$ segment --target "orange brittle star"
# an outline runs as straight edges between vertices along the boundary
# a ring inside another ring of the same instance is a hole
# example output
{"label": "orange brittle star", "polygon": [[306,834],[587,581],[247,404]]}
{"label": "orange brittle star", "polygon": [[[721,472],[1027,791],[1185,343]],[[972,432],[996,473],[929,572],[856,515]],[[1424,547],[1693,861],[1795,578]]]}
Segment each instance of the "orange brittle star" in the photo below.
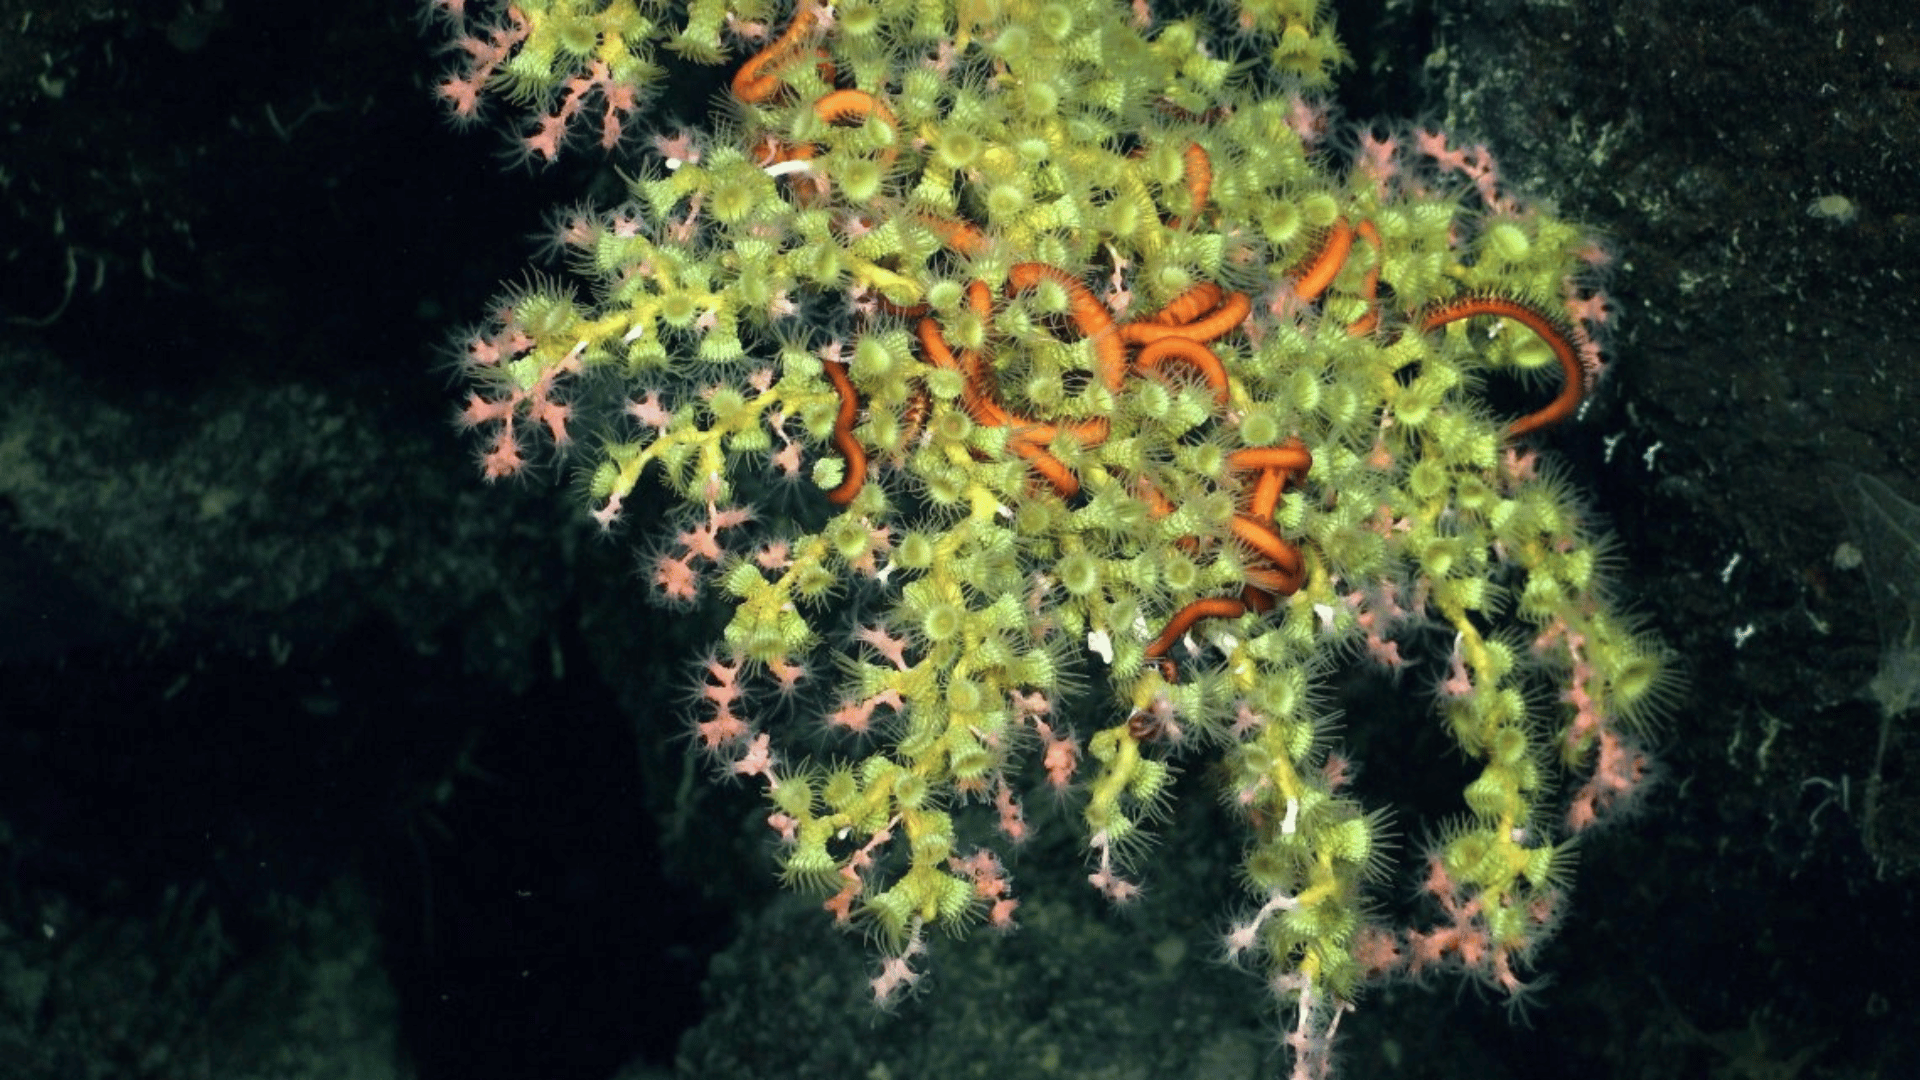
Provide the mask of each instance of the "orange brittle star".
{"label": "orange brittle star", "polygon": [[[1095,378],[1116,394],[1130,377],[1156,375],[1169,365],[1191,369],[1223,408],[1229,400],[1230,375],[1208,343],[1240,328],[1252,310],[1248,297],[1203,280],[1149,316],[1118,325],[1079,277],[1052,265],[1026,261],[1010,268],[1005,289],[1010,298],[1048,282],[1065,292],[1071,323],[1093,345]],[[1229,470],[1252,479],[1230,524],[1231,536],[1253,553],[1240,596],[1198,598],[1177,612],[1144,651],[1171,683],[1178,675],[1169,652],[1199,621],[1265,612],[1305,583],[1301,550],[1273,529],[1274,514],[1287,485],[1305,482],[1313,455],[1296,436],[1278,445],[1242,448],[1228,453]],[[1001,400],[992,362],[982,349],[954,350],[925,304],[907,308],[882,301],[881,308],[898,317],[917,318],[916,337],[926,363],[962,376],[961,407],[977,425],[1009,429],[1008,445],[1061,499],[1073,499],[1081,490],[1078,475],[1048,448],[1063,434],[1087,449],[1106,441],[1110,424],[1102,417],[1059,422],[1018,415]],[[1563,378],[1562,390],[1549,404],[1508,424],[1507,437],[1518,438],[1565,419],[1576,410],[1587,390],[1575,334],[1568,323],[1529,301],[1501,295],[1469,294],[1431,303],[1410,314],[1406,323],[1422,334],[1480,315],[1512,319],[1537,335],[1557,358]],[[1293,298],[1306,304],[1319,300],[1346,269],[1359,240],[1375,252],[1359,286],[1366,312],[1346,328],[1353,335],[1373,334],[1383,325],[1378,290],[1383,239],[1371,221],[1339,218],[1289,278]],[[810,54],[823,81],[831,85],[836,75],[823,50],[804,44],[818,20],[812,9],[802,4],[784,33],[741,66],[731,83],[734,95],[750,105],[772,101],[786,88],[779,71]],[[834,505],[851,505],[864,486],[870,455],[854,433],[862,403],[843,361],[828,359],[823,368],[839,400],[831,438],[845,465],[845,478],[827,494]],[[823,122],[838,123],[876,118],[894,125],[893,114],[872,94],[856,89],[833,89],[814,102],[813,111]],[[1181,153],[1190,212],[1167,223],[1175,229],[1204,217],[1214,178],[1206,149],[1191,141]],[[979,225],[922,213],[916,216],[958,255],[979,256],[992,245]],[[977,279],[966,290],[967,305],[983,322],[994,313],[991,288]],[[768,165],[811,159],[815,148],[774,144]],[[908,399],[905,418],[914,429],[930,407],[923,384]],[[1173,512],[1165,497],[1142,479],[1143,496],[1155,518]],[[898,151],[888,149],[883,164],[892,164]]]}

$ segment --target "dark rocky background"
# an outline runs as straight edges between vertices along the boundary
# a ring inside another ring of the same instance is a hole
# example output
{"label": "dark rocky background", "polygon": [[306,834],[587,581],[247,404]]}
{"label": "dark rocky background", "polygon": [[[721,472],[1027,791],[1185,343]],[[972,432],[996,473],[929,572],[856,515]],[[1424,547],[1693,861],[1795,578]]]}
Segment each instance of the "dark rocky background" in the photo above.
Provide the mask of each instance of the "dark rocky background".
{"label": "dark rocky background", "polygon": [[[0,608],[0,1078],[344,1076],[348,1077],[889,1076],[1253,1077],[1276,1071],[1263,991],[1208,955],[1231,891],[1232,830],[1196,777],[1148,870],[1149,900],[1116,914],[1085,890],[1070,819],[1053,813],[1013,868],[1027,901],[1020,934],[941,944],[929,990],[887,1018],[860,1003],[864,951],[772,884],[750,793],[708,784],[677,737],[686,663],[710,623],[646,608],[626,541],[603,543],[561,489],[482,485],[458,436],[441,345],[526,264],[547,207],[610,190],[611,173],[585,156],[533,177],[500,167],[498,132],[451,132],[428,92],[440,62],[404,2],[0,3]],[[1920,1076],[1920,936],[1912,932],[1920,833],[1920,715],[1884,721],[1863,690],[1920,613],[1909,532],[1863,526],[1858,476],[1920,503],[1920,19],[1900,0],[1745,6],[1724,1],[1437,0],[1338,5],[1355,66],[1340,78],[1348,118],[1418,118],[1485,139],[1520,186],[1601,229],[1618,253],[1611,377],[1579,421],[1551,435],[1618,536],[1618,590],[1685,660],[1689,689],[1659,738],[1666,782],[1641,818],[1584,846],[1570,922],[1539,965],[1555,978],[1523,1025],[1454,986],[1376,993],[1342,1028],[1347,1076],[1781,1079]],[[1359,702],[1374,723],[1421,724],[1421,702]]]}

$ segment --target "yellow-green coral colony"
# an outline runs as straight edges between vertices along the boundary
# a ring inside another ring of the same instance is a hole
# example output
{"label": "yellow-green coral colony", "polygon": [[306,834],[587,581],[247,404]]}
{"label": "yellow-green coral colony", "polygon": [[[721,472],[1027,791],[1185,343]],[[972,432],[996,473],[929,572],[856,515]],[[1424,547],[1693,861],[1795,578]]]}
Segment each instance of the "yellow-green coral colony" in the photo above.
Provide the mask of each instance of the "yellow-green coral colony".
{"label": "yellow-green coral colony", "polygon": [[[474,343],[469,421],[493,438],[489,474],[514,472],[532,440],[576,430],[606,433],[583,456],[593,512],[606,523],[645,487],[664,486],[688,527],[648,573],[669,597],[710,587],[734,606],[700,716],[702,741],[731,769],[768,782],[787,882],[824,893],[837,917],[869,926],[897,959],[916,954],[922,929],[1006,914],[979,850],[996,837],[963,834],[949,810],[978,799],[1018,832],[1018,803],[1042,777],[1079,784],[1098,885],[1123,896],[1150,819],[1168,811],[1170,758],[1216,756],[1250,833],[1242,877],[1258,910],[1236,929],[1307,1023],[1384,971],[1445,962],[1510,989],[1563,894],[1569,838],[1637,785],[1646,765],[1630,734],[1664,693],[1663,650],[1608,606],[1599,548],[1568,491],[1479,396],[1488,381],[1545,369],[1556,420],[1579,399],[1596,248],[1579,230],[1500,191],[1488,160],[1427,132],[1368,138],[1352,162],[1325,152],[1326,111],[1310,95],[1344,59],[1313,0],[1249,0],[1225,28],[1193,19],[1147,21],[1112,0],[864,0],[802,5],[523,0],[491,26],[469,23],[472,63],[442,88],[457,110],[471,83],[592,136],[634,124],[632,104],[663,77],[655,50],[738,67],[727,115],[715,133],[664,132],[634,161],[628,201],[561,223],[571,279],[518,289]],[[1365,890],[1384,870],[1383,821],[1348,795],[1313,676],[1357,654],[1391,665],[1411,626],[1442,627],[1437,717],[1479,769],[1421,874],[1445,921],[1482,941],[1478,962],[1428,930],[1370,926]],[[739,684],[840,678],[830,725],[867,733],[846,762],[785,760],[779,724],[750,715]],[[815,486],[832,499],[824,527],[794,535],[729,514],[748,477]],[[1113,724],[1074,743],[1057,706],[1072,692],[1108,701]],[[850,641],[834,607],[851,580],[881,599]],[[1193,344],[1151,345],[1217,315],[1195,296],[1246,309]],[[1297,447],[1311,465],[1249,467]],[[1098,685],[1068,682],[1076,654]]]}

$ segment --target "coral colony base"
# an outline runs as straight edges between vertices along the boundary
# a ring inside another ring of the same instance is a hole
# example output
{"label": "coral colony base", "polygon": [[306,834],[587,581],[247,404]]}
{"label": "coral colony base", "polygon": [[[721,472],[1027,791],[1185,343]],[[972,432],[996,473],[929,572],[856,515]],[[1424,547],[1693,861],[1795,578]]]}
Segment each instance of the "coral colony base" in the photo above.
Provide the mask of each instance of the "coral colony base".
{"label": "coral colony base", "polygon": [[[998,850],[1024,836],[1023,800],[1045,784],[1076,792],[1094,888],[1121,902],[1138,889],[1144,824],[1165,809],[1173,760],[1215,760],[1246,827],[1246,907],[1224,936],[1228,956],[1262,972],[1285,1017],[1295,1076],[1324,1077],[1338,1020],[1372,979],[1452,969],[1518,995],[1528,961],[1564,913],[1574,838],[1643,790],[1650,762],[1632,735],[1665,698],[1664,651],[1608,605],[1601,546],[1527,437],[1574,414],[1600,369],[1602,250],[1577,228],[1505,191],[1489,153],[1433,131],[1359,132],[1350,153],[1334,154],[1320,89],[1344,58],[1314,0],[1259,0],[1185,19],[1104,0],[847,0],[834,4],[525,0],[504,8],[434,0],[457,61],[437,90],[459,121],[498,101],[531,114],[516,151],[537,163],[595,141],[632,171],[624,203],[563,213],[555,236],[568,276],[509,289],[465,346],[466,426],[479,433],[486,477],[511,477],[553,446],[567,447],[603,527],[651,491],[673,503],[676,532],[647,556],[646,576],[669,605],[713,591],[732,609],[722,640],[703,662],[696,739],[725,772],[764,783],[784,879],[880,945],[873,996],[888,1003],[927,971],[929,930],[1018,917]],[[1478,773],[1432,847],[1403,870],[1429,898],[1423,924],[1394,927],[1370,919],[1369,893],[1386,877],[1383,822],[1346,792],[1352,766],[1330,739],[1316,679],[1355,654],[1391,672],[1415,642],[1450,642],[1433,695],[1441,722]],[[732,70],[729,98],[706,131],[647,130],[661,50]],[[831,681],[824,715],[759,715],[750,700]],[[1493,378],[1536,375],[1534,412],[1497,416],[1480,392]],[[953,811],[971,801],[993,808],[997,831],[960,828]],[[1111,722],[1089,734],[1068,729],[1065,713],[1089,702]],[[787,754],[823,731],[840,736],[841,753]],[[743,491],[781,497],[794,513],[746,504]]]}

